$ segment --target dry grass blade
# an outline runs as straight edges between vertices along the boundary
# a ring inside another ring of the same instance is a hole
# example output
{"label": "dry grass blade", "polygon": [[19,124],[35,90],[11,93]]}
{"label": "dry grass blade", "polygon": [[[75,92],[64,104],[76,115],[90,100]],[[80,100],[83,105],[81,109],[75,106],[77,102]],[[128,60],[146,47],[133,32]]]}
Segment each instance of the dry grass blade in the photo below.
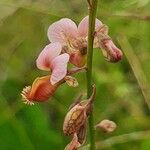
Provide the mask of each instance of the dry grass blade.
{"label": "dry grass blade", "polygon": [[131,67],[140,87],[146,103],[147,103],[149,110],[150,108],[150,88],[148,84],[148,82],[143,70],[139,60],[135,53],[134,52],[131,46],[126,37],[121,36],[121,38],[118,38],[118,41],[120,45],[123,50],[126,57]]}

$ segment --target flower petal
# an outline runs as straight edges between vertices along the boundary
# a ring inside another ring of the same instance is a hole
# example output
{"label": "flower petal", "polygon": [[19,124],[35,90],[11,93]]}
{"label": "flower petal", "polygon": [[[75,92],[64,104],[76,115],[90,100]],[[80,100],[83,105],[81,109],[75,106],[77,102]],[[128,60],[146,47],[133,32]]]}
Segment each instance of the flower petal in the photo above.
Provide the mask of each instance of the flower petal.
{"label": "flower petal", "polygon": [[77,26],[76,25],[72,20],[67,18],[64,18],[56,22],[51,25],[50,26],[48,30],[48,37],[51,43],[52,42],[59,42],[63,44],[66,42],[66,38],[77,38],[78,34]]}
{"label": "flower petal", "polygon": [[79,52],[81,51],[76,50],[76,51],[70,54],[70,63],[71,63],[77,67],[80,68],[84,66],[85,66],[87,56],[86,58],[86,55],[83,55]]}
{"label": "flower petal", "polygon": [[[81,37],[86,37],[88,33],[88,26],[89,16],[85,16],[87,17],[83,18],[79,24],[78,28],[79,34]],[[95,29],[101,26],[102,24],[102,22],[100,20],[96,19],[95,25]]]}
{"label": "flower petal", "polygon": [[49,97],[53,96],[57,88],[61,83],[56,84],[54,85],[50,84],[49,81],[51,76],[49,75],[50,76],[39,77],[35,79],[32,85],[32,86],[25,87],[22,92],[21,94],[23,99],[24,103],[27,104],[33,105],[33,101],[40,102],[42,102],[48,100]]}
{"label": "flower petal", "polygon": [[67,64],[69,60],[69,55],[67,53],[63,53],[65,54],[60,55],[53,60],[51,65],[52,69],[52,72],[50,80],[51,84],[53,85],[61,80],[66,76],[67,72]]}
{"label": "flower petal", "polygon": [[62,47],[60,43],[56,42],[57,43],[51,43],[45,47],[39,55],[36,61],[36,64],[39,69],[49,71],[51,68],[50,69],[51,65],[51,61],[61,53]]}

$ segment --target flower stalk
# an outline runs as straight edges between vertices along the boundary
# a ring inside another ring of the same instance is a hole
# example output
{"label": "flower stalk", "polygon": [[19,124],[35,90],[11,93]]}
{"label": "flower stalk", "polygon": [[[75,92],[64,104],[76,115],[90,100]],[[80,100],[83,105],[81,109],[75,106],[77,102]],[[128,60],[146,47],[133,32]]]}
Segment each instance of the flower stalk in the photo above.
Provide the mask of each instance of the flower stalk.
{"label": "flower stalk", "polygon": [[[87,70],[86,74],[87,80],[87,98],[89,98],[91,94],[92,90],[92,65],[93,49],[93,43],[94,39],[95,25],[96,16],[97,6],[98,0],[88,0],[89,8],[89,19],[88,36],[88,40],[87,53],[88,51],[87,56]],[[90,150],[95,150],[95,139],[94,122],[93,114],[92,111],[89,117],[89,128],[90,144]]]}

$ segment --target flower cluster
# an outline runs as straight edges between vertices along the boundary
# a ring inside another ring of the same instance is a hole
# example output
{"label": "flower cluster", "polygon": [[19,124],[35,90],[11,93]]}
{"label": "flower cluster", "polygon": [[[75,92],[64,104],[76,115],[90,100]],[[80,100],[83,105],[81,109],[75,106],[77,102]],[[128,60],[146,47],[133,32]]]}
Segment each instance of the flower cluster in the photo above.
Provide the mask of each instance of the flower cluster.
{"label": "flower cluster", "polygon": [[[66,82],[70,86],[76,87],[78,84],[77,80],[73,77],[71,75],[85,69],[87,54],[87,50],[88,28],[89,16],[84,17],[78,26],[71,20],[67,18],[60,19],[60,20],[52,24],[48,29],[47,33],[50,43],[51,44],[46,45],[37,58],[36,63],[37,68],[41,70],[50,72],[50,74],[46,76],[42,77],[37,77],[31,86],[26,86],[23,90],[21,94],[23,98],[24,103],[32,105],[35,104],[32,102],[43,102],[47,100],[52,96],[53,96],[58,87],[62,84]],[[66,115],[63,128],[64,134],[72,137],[72,141],[66,146],[65,150],[76,150],[80,145],[84,143],[86,134],[86,125],[87,119],[91,111],[96,89],[93,85],[93,92],[91,96],[88,100],[84,101],[80,101],[82,97],[80,97],[78,102],[73,105]],[[108,27],[101,22],[100,20],[96,19],[94,37],[94,48],[100,48],[106,60],[110,62],[118,62],[122,57],[122,53],[120,49],[116,47],[112,40],[108,34]],[[107,129],[106,128],[112,131],[112,128],[116,128],[114,126],[112,127],[109,123],[105,124],[101,123],[98,127]],[[68,63],[72,64],[75,67],[70,70],[67,69]]]}
{"label": "flower cluster", "polygon": [[[48,37],[51,42],[58,42],[62,44],[62,53],[66,53],[69,54],[70,58],[70,63],[74,64],[75,66],[80,67],[84,66],[86,62],[87,46],[88,26],[89,16],[84,17],[82,20],[79,24],[77,28],[76,24],[73,21],[67,18],[64,18],[54,23],[49,27],[48,32]],[[94,47],[97,48],[101,48],[102,51],[104,56],[107,60],[111,62],[115,62],[119,61],[122,57],[122,53],[120,49],[116,47],[112,40],[108,34],[108,27],[100,21],[101,20],[96,19],[95,26],[94,43]]]}
{"label": "flower cluster", "polygon": [[[78,28],[73,21],[67,18],[60,19],[60,20],[52,24],[49,28],[47,33],[49,38],[50,42],[41,52],[38,57],[36,61],[37,68],[41,70],[47,71],[51,72],[51,75],[35,79],[32,85],[25,88],[22,92],[22,97],[24,98],[24,102],[32,105],[34,101],[44,101],[54,94],[58,86],[66,81],[70,85],[77,86],[78,84],[75,79],[71,77],[67,77],[67,64],[70,63],[79,68],[83,67],[86,63],[87,47],[88,25],[89,17],[87,16],[79,23]],[[117,62],[122,58],[122,54],[121,50],[117,48],[111,39],[108,35],[108,27],[101,22],[100,20],[96,19],[94,39],[94,47],[97,48],[97,47],[101,48],[103,54],[106,59],[111,62]]]}

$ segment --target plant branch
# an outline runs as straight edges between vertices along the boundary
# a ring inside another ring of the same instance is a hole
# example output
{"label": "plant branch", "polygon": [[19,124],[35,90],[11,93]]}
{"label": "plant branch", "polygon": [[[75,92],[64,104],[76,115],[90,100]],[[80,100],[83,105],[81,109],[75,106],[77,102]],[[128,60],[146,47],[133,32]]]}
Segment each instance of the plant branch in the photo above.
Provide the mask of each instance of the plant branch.
{"label": "plant branch", "polygon": [[[89,98],[92,92],[92,65],[93,49],[93,42],[94,38],[95,24],[96,16],[97,6],[98,0],[91,0],[89,6],[89,20],[88,37],[88,43],[87,52],[88,50],[87,57],[87,74],[86,72],[87,80],[87,98]],[[94,122],[93,113],[92,111],[89,117],[89,128],[90,144],[90,150],[95,150],[95,139]]]}

